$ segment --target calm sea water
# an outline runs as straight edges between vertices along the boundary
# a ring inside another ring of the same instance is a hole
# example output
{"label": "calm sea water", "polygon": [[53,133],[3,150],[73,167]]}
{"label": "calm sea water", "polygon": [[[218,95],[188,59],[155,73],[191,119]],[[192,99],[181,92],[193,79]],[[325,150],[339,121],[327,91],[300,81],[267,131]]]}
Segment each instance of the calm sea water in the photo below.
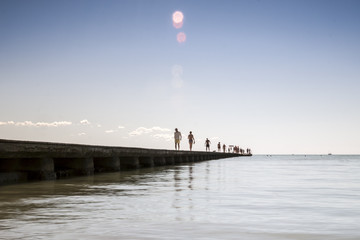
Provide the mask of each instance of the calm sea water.
{"label": "calm sea water", "polygon": [[0,187],[0,239],[137,239],[254,239],[258,240],[275,239],[285,240],[290,239],[325,239],[360,239],[360,156],[253,156],[218,160],[160,168],[104,174],[88,177],[13,185]]}

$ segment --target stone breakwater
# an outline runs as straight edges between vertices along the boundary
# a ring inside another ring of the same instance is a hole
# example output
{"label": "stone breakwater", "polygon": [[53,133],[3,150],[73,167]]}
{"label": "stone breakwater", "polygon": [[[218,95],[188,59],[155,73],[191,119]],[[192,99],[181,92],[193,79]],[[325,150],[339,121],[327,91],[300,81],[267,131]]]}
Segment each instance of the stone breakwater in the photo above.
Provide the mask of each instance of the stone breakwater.
{"label": "stone breakwater", "polygon": [[77,176],[91,175],[102,172],[111,172],[158,166],[170,165],[219,159],[232,157],[249,156],[229,153],[163,150],[138,148],[116,147],[73,144],[27,141],[5,140],[0,140],[0,185],[31,181],[47,180],[51,180]]}

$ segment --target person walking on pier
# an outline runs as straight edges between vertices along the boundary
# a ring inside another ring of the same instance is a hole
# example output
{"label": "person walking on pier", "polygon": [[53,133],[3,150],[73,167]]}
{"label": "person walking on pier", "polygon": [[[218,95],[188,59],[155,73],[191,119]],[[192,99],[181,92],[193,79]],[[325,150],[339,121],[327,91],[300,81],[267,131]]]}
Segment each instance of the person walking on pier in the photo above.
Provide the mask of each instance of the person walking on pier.
{"label": "person walking on pier", "polygon": [[225,154],[226,150],[226,146],[227,145],[223,144],[223,151]]}
{"label": "person walking on pier", "polygon": [[221,143],[219,141],[217,146],[218,148],[218,152],[222,151],[221,150]]}
{"label": "person walking on pier", "polygon": [[188,136],[189,143],[190,151],[192,151],[192,145],[195,144],[195,140],[193,135],[191,130]]}
{"label": "person walking on pier", "polygon": [[182,138],[181,131],[180,133],[176,127],[175,129],[174,135],[175,143],[175,150],[180,150],[180,142]]}
{"label": "person walking on pier", "polygon": [[207,152],[209,150],[210,152],[210,145],[211,143],[209,139],[207,137],[205,142],[206,150]]}

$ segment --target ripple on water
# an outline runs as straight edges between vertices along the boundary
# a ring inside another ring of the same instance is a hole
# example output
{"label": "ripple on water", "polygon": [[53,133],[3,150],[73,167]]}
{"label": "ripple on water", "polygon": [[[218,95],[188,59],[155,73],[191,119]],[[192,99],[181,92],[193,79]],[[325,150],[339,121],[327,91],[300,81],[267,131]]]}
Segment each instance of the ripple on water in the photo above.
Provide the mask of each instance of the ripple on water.
{"label": "ripple on water", "polygon": [[158,168],[106,174],[62,180],[13,185],[0,187],[0,239],[164,239],[346,239],[360,239],[358,224],[360,220],[360,174],[360,156],[270,156],[255,156],[251,158],[235,158]]}

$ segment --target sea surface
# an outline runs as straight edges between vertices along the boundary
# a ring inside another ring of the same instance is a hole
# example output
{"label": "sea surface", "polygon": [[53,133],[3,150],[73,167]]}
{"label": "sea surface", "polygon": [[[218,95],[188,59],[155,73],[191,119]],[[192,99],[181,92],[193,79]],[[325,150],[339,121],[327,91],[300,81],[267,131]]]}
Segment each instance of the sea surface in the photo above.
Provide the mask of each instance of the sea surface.
{"label": "sea surface", "polygon": [[53,181],[37,182],[4,186],[0,186],[0,239],[8,240],[23,239],[54,239],[58,240],[73,239],[202,239],[242,239],[259,240],[276,239],[323,240],[360,239],[360,156],[331,155],[303,156],[263,156],[232,158],[123,172],[111,173]]}

